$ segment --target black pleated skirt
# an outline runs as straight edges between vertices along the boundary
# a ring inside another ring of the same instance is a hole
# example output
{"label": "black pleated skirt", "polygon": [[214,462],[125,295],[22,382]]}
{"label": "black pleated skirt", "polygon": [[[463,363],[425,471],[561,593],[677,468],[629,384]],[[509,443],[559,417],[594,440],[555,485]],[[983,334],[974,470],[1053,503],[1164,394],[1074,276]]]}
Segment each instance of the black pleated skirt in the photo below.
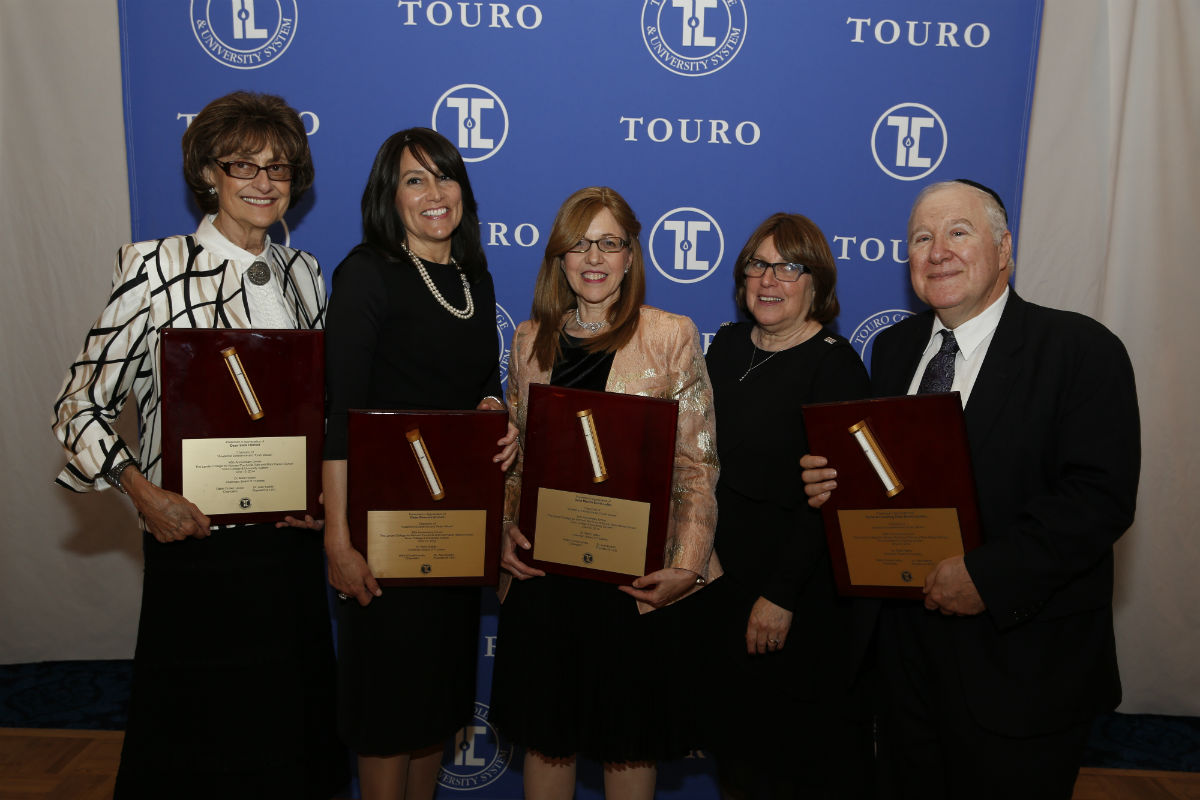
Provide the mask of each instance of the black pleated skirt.
{"label": "black pleated skirt", "polygon": [[335,674],[321,532],[262,524],[216,530],[209,538],[163,544],[144,534],[145,575],[128,722],[114,797],[118,800],[137,798],[265,797],[330,798],[348,781],[348,755],[335,734]]}
{"label": "black pleated skirt", "polygon": [[603,762],[633,762],[667,760],[685,755],[696,743],[692,645],[684,636],[687,619],[705,590],[664,609],[640,615],[634,600],[612,585],[570,577],[551,575],[513,583],[502,607],[499,624],[490,718],[504,736],[551,758],[562,758],[578,753]]}

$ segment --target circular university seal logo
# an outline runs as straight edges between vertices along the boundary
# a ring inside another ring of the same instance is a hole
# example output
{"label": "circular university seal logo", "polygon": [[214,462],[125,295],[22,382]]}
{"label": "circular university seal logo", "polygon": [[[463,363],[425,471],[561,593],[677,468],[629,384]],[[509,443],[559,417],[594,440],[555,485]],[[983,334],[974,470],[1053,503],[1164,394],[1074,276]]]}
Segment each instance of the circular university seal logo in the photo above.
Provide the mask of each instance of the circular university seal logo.
{"label": "circular university seal logo", "polygon": [[684,76],[706,75],[720,70],[736,57],[742,46],[746,34],[747,18],[744,0],[644,0],[641,18],[642,37],[648,51],[659,64],[673,73]]}
{"label": "circular university seal logo", "polygon": [[879,332],[904,319],[913,316],[913,312],[903,309],[891,309],[880,311],[862,321],[848,338],[851,344],[855,347],[864,363],[870,367],[870,347],[874,338]]}
{"label": "circular university seal logo", "polygon": [[439,785],[446,789],[468,791],[480,789],[496,781],[507,769],[513,756],[513,745],[500,739],[495,730],[488,721],[489,706],[476,701],[473,720],[456,733],[452,743],[448,744],[438,779]]}
{"label": "circular university seal logo", "polygon": [[270,63],[283,54],[294,38],[298,12],[296,0],[191,0],[190,6],[192,30],[199,44],[210,57],[228,67],[236,69],[256,69]]}
{"label": "circular university seal logo", "polygon": [[499,346],[500,377],[502,384],[506,383],[508,377],[512,338],[515,330],[515,324],[511,316],[498,302],[496,308],[496,323]]}

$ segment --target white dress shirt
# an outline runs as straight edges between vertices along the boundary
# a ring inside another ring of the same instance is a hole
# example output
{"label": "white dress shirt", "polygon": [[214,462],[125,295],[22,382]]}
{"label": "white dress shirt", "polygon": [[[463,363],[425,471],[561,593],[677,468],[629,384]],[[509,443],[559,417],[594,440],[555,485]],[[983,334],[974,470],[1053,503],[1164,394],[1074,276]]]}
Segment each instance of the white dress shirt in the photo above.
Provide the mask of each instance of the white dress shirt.
{"label": "white dress shirt", "polygon": [[[1007,285],[1002,295],[982,312],[952,330],[959,348],[954,361],[954,375],[951,391],[959,391],[962,405],[965,409],[975,382],[1009,297],[1009,289]],[[928,363],[940,349],[943,341],[940,331],[948,328],[936,316],[930,338],[908,389],[908,394],[915,394]]]}

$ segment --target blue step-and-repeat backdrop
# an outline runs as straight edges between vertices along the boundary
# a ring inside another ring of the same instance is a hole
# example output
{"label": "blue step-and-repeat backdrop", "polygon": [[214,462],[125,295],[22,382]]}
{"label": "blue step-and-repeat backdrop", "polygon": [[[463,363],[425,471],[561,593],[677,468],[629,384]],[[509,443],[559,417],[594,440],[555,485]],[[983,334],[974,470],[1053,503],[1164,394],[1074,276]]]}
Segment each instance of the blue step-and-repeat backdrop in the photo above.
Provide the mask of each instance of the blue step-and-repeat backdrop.
{"label": "blue step-and-repeat backdrop", "polygon": [[[430,0],[120,0],[124,90],[134,240],[192,232],[199,217],[181,176],[180,139],[187,124],[209,100],[239,88],[280,94],[303,114],[316,166],[316,185],[271,237],[316,254],[328,275],[361,236],[359,201],[375,151],[391,132],[418,124],[433,127],[455,142],[466,160],[480,208],[482,236],[497,289],[497,355],[505,366],[514,325],[527,317],[534,279],[549,228],[561,200],[581,186],[607,184],[624,194],[642,221],[649,303],[693,318],[707,342],[723,321],[734,319],[732,261],[757,223],[776,210],[807,214],[825,231],[837,261],[842,312],[836,326],[868,360],[874,334],[919,308],[907,279],[905,229],[911,199],[928,182],[969,176],[996,189],[1018,221],[1042,0],[925,0],[919,3],[890,0],[544,0],[489,2]],[[520,798],[520,776],[512,770],[513,748],[489,727],[487,702],[496,625],[494,597],[484,601],[477,716],[448,749],[439,797]],[[704,758],[664,766],[659,782],[662,798],[717,798]],[[601,797],[599,773],[581,768],[580,798]],[[786,760],[787,743],[769,743]]]}

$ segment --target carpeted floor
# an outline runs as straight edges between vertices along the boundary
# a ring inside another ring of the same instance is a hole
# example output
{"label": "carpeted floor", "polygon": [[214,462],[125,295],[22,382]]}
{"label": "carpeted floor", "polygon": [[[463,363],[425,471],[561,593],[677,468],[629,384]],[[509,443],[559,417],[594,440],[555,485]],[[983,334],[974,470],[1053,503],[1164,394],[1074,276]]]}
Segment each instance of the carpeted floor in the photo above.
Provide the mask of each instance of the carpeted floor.
{"label": "carpeted floor", "polygon": [[[71,661],[0,665],[0,727],[113,730],[123,730],[132,669],[132,661]],[[1101,717],[1093,728],[1083,766],[1104,768],[1200,772],[1200,718],[1157,715],[1123,714],[1114,712]]]}

